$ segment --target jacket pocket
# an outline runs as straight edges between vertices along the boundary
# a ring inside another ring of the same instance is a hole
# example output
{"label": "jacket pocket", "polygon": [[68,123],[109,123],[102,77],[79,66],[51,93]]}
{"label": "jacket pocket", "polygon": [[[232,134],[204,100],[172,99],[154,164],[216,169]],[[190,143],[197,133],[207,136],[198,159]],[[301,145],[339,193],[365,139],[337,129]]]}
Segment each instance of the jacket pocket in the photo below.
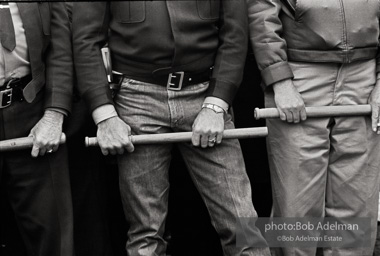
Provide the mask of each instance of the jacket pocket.
{"label": "jacket pocket", "polygon": [[201,19],[210,20],[215,20],[219,19],[219,14],[221,1],[219,0],[197,0],[197,10],[199,15]]}
{"label": "jacket pocket", "polygon": [[145,19],[145,1],[123,1],[119,2],[112,2],[111,5],[111,12],[115,20],[120,23],[139,23],[144,21]]}
{"label": "jacket pocket", "polygon": [[42,27],[44,35],[50,35],[50,27],[51,19],[50,4],[46,2],[45,3],[41,3],[41,1],[38,6],[39,8],[40,17],[42,25]]}

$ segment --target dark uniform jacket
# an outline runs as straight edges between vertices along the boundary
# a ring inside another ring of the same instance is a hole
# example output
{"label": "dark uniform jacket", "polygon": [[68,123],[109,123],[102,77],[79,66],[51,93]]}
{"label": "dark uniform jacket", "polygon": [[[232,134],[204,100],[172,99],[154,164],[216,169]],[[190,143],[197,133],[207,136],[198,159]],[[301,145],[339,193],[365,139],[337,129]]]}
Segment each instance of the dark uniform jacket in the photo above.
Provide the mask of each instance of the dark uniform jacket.
{"label": "dark uniform jacket", "polygon": [[26,101],[32,102],[39,91],[44,90],[45,104],[45,108],[50,107],[63,109],[69,112],[71,107],[72,85],[73,87],[72,74],[73,68],[70,30],[68,17],[63,3],[56,3],[29,2],[25,3],[17,3],[25,31],[32,73],[32,80],[24,89],[23,93]]}
{"label": "dark uniform jacket", "polygon": [[250,37],[254,51],[264,82],[267,86],[284,79],[294,77],[287,61],[348,63],[358,60],[375,59],[378,49],[380,4],[380,0],[248,0],[249,23],[251,35]]}
{"label": "dark uniform jacket", "polygon": [[85,3],[78,3],[74,4],[73,21],[74,60],[78,77],[79,89],[92,110],[101,105],[112,102],[107,83],[106,76],[100,54],[100,48],[107,40],[111,49],[113,69],[124,74],[134,76],[146,76],[163,75],[178,71],[193,72],[202,72],[214,65],[213,78],[210,83],[209,94],[231,103],[241,81],[247,46],[247,11],[245,1],[235,0],[199,0],[195,1],[133,1]]}

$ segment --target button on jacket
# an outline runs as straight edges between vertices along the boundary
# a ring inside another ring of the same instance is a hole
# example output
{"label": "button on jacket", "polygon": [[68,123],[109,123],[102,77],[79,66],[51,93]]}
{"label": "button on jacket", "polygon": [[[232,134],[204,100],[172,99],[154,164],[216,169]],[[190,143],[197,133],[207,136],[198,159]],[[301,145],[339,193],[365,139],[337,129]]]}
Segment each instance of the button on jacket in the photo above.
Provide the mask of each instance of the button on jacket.
{"label": "button on jacket", "polygon": [[[79,87],[91,110],[105,104],[112,104],[111,96],[109,91],[103,64],[99,59],[100,49],[107,40],[111,51],[113,69],[124,74],[138,76],[165,75],[175,71],[196,72],[204,71],[214,65],[214,68],[208,94],[223,99],[230,104],[241,81],[247,46],[247,10],[245,1],[216,0],[198,0],[196,1],[127,1],[107,3],[103,2],[88,3],[85,10],[80,10],[81,15],[75,15],[74,9],[73,24],[74,54],[78,78]],[[90,24],[84,21],[94,16]]]}
{"label": "button on jacket", "polygon": [[[267,86],[284,79],[293,77],[292,71],[286,61],[319,62],[348,63],[359,60],[368,60],[376,57],[378,49],[380,0],[252,0],[247,0],[249,4],[249,23],[251,34],[250,38],[254,47],[254,51],[264,82]],[[379,64],[376,71],[380,69]]]}

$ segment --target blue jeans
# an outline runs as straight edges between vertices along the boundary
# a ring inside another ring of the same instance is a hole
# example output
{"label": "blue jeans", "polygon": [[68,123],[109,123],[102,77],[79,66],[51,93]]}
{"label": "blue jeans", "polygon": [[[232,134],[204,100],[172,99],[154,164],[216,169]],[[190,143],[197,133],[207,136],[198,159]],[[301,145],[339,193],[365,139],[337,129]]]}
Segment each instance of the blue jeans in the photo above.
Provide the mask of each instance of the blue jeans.
{"label": "blue jeans", "polygon": [[[224,140],[221,144],[213,148],[202,149],[194,147],[189,143],[179,143],[178,147],[183,157],[192,178],[205,203],[211,217],[212,223],[220,237],[224,255],[270,255],[267,248],[236,248],[236,217],[256,217],[257,215],[252,204],[250,183],[247,176],[240,146],[238,140]],[[127,153],[118,157],[120,190],[123,202],[124,212],[130,226],[126,248],[129,256],[145,255],[143,256],[165,255],[166,244],[162,237],[164,232],[168,206],[169,182],[168,172],[171,159],[172,144],[156,144],[152,145],[136,145],[134,153]],[[116,108],[120,117],[132,127],[132,134],[157,134],[162,133],[191,131],[193,122],[200,110],[209,84],[205,83],[187,86],[180,91],[171,91],[162,86],[142,82],[125,78],[115,99]],[[225,129],[233,129],[234,125],[229,114],[225,122]],[[257,235],[262,239],[260,232],[256,230]]]}

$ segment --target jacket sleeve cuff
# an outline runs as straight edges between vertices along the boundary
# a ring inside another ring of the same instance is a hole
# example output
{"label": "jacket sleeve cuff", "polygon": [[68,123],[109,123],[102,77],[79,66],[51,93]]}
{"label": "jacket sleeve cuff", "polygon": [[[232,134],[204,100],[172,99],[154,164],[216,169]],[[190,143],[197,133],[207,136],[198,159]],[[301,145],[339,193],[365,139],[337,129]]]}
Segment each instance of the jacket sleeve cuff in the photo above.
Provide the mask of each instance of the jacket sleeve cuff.
{"label": "jacket sleeve cuff", "polygon": [[287,79],[292,78],[294,77],[293,73],[287,61],[283,62],[280,62],[272,65],[268,67],[261,71],[261,75],[264,82],[265,86],[269,86],[279,81]]}
{"label": "jacket sleeve cuff", "polygon": [[93,111],[100,106],[107,104],[109,104],[113,105],[112,94],[111,96],[111,91],[112,90],[108,89],[108,85],[103,87],[94,88],[94,90],[89,90],[82,94],[85,101],[89,107],[89,109],[91,112]]}
{"label": "jacket sleeve cuff", "polygon": [[44,108],[46,109],[51,108],[61,109],[65,111],[68,114],[70,114],[72,101],[71,100],[72,95],[69,93],[62,91],[55,90],[51,90],[47,89],[45,92],[45,104]]}
{"label": "jacket sleeve cuff", "polygon": [[213,77],[210,81],[209,86],[206,97],[212,96],[213,97],[219,98],[226,102],[227,104],[231,106],[234,98],[237,92],[238,88],[236,85],[231,83],[218,80],[214,79]]}

